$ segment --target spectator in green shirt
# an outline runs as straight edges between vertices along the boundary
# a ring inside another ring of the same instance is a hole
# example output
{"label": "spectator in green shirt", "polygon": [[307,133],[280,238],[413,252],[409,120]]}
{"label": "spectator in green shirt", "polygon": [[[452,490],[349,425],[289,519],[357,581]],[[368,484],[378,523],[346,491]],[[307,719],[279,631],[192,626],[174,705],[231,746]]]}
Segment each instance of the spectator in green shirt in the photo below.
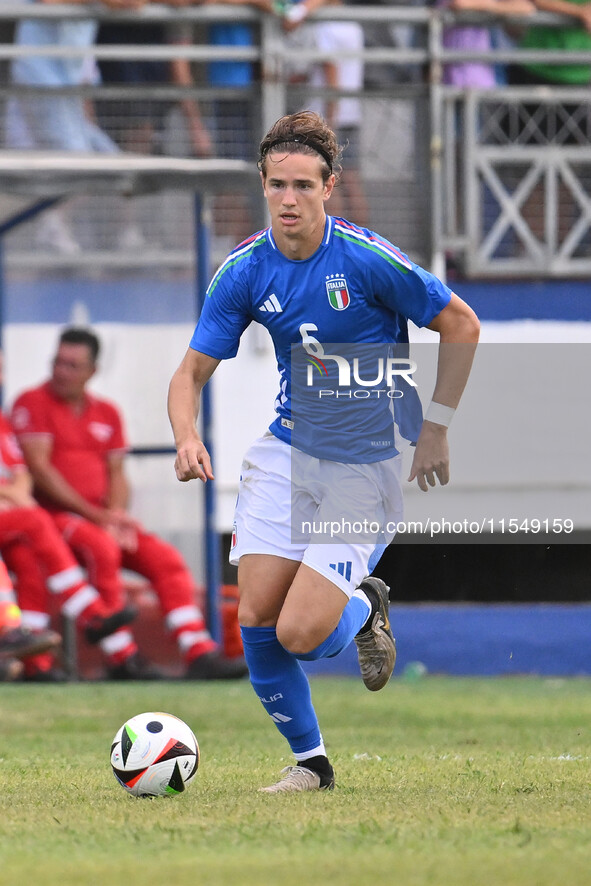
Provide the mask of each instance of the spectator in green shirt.
{"label": "spectator in green shirt", "polygon": [[[528,28],[520,44],[525,49],[569,50],[574,51],[591,50],[591,3],[580,0],[533,0],[539,11],[551,12],[571,17],[573,21],[572,25],[546,26],[533,26]],[[583,86],[591,81],[591,64],[564,64],[530,63],[511,67],[509,80],[513,85],[544,84]]]}

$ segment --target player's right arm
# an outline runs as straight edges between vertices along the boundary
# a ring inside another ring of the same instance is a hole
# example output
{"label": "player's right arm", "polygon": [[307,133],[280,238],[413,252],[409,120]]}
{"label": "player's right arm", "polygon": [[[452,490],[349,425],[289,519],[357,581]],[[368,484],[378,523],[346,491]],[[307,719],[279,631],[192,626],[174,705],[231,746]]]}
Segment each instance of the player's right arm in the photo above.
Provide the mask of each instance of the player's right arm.
{"label": "player's right arm", "polygon": [[175,472],[179,481],[184,482],[194,479],[206,480],[214,478],[209,454],[198,433],[196,425],[199,412],[202,389],[215,370],[220,360],[189,348],[170,382],[168,396],[168,412],[174,436],[177,455],[175,462]]}

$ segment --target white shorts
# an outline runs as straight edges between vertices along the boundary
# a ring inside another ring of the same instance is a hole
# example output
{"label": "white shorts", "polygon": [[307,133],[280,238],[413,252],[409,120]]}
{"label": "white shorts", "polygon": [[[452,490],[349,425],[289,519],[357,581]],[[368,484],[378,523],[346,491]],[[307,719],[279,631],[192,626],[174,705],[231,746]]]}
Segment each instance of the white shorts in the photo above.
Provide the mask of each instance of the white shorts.
{"label": "white shorts", "polygon": [[230,561],[234,566],[244,554],[270,554],[304,563],[334,583],[350,597],[363,578],[373,570],[385,548],[394,537],[396,523],[402,519],[402,491],[400,481],[401,456],[372,464],[350,465],[318,459],[298,451],[268,432],[251,446],[244,457],[234,521]]}

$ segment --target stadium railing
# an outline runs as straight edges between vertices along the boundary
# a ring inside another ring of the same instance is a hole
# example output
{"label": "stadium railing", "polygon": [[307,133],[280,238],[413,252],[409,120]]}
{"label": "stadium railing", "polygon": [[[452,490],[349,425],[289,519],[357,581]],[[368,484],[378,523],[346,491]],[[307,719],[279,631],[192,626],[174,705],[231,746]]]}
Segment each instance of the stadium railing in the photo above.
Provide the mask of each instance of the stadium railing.
{"label": "stadium railing", "polygon": [[[453,22],[491,24],[500,21],[484,15],[461,15],[418,7],[356,5],[319,10],[312,20],[355,20],[363,25],[365,80],[362,94],[302,86],[292,72],[328,58],[315,48],[286,43],[278,19],[246,8],[219,6],[176,8],[153,5],[136,12],[116,12],[92,6],[92,15],[96,20],[191,26],[196,37],[191,45],[96,45],[90,53],[97,60],[117,59],[167,61],[184,57],[193,64],[195,86],[86,84],[75,92],[94,103],[100,124],[124,146],[130,103],[148,103],[160,128],[155,134],[149,150],[179,156],[191,152],[178,100],[195,99],[216,139],[216,150],[225,155],[245,150],[230,119],[225,130],[217,111],[220,100],[246,102],[253,122],[253,152],[258,136],[275,118],[314,97],[325,100],[353,97],[361,101],[361,175],[369,207],[370,224],[442,276],[450,259],[467,276],[580,276],[591,271],[589,180],[589,100],[587,91],[560,87],[499,87],[493,90],[460,90],[442,85],[443,65],[453,62],[475,60],[501,64],[535,62],[591,62],[591,52],[564,53],[511,48],[483,53],[444,49],[443,27]],[[83,271],[102,266],[125,268],[150,265],[175,272],[188,269],[193,261],[190,200],[183,194],[166,194],[133,199],[133,210],[113,206],[113,197],[81,197],[70,209],[82,247],[79,251],[46,250],[35,238],[35,224],[26,225],[8,238],[7,263],[15,272],[66,266]],[[4,4],[0,9],[0,64],[4,69],[0,105],[4,110],[12,96],[24,100],[53,90],[11,85],[8,74],[10,61],[36,51],[10,42],[10,25],[24,18],[85,19],[90,11],[79,6]],[[207,83],[207,63],[214,61],[251,61],[258,75],[245,87],[213,87]],[[242,22],[253,27],[253,46],[221,47],[207,43],[207,28],[215,22]],[[216,247],[222,255],[234,235],[228,210],[222,201],[216,212]],[[237,198],[244,218],[260,220],[262,210],[255,191]],[[128,215],[136,237],[122,237],[113,228],[113,215]],[[540,13],[520,23],[552,27],[564,19]],[[89,51],[72,47],[42,51],[73,58]]]}

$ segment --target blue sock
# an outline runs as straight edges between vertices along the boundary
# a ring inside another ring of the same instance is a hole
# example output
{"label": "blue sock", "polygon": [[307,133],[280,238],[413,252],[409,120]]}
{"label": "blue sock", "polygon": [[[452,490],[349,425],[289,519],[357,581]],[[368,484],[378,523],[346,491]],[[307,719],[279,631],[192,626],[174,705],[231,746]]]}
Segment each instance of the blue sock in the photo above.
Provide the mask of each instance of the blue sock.
{"label": "blue sock", "polygon": [[312,661],[324,658],[330,658],[339,654],[352,640],[366,622],[371,611],[371,607],[364,594],[359,596],[355,595],[350,598],[342,613],[340,621],[334,630],[319,646],[307,653],[296,655],[299,660]]}
{"label": "blue sock", "polygon": [[297,759],[306,759],[310,751],[325,754],[317,718],[312,703],[309,682],[299,662],[278,642],[275,627],[248,627],[240,626],[245,658],[249,668],[251,684],[263,705],[280,732],[287,740]]}

